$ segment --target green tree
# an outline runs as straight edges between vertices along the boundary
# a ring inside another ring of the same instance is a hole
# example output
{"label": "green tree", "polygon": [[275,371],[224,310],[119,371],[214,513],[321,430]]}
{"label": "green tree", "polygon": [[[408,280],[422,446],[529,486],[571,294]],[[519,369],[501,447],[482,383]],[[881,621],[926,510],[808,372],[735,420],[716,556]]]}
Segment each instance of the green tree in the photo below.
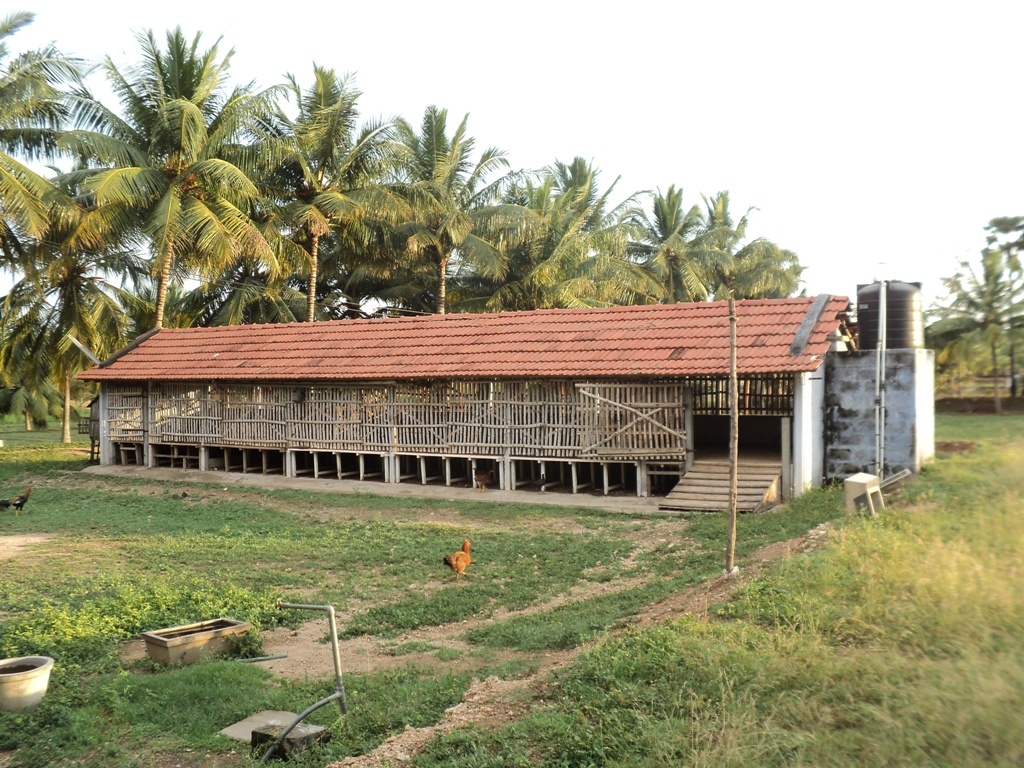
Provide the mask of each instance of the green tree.
{"label": "green tree", "polygon": [[205,326],[295,322],[303,318],[307,309],[306,296],[298,290],[282,275],[269,273],[258,263],[242,258],[223,272],[219,278],[176,296],[174,306],[179,324]]}
{"label": "green tree", "polygon": [[995,412],[1001,414],[1000,375],[999,357],[1002,348],[1016,329],[1024,328],[1024,274],[1017,249],[1011,244],[1004,247],[992,236],[1000,231],[995,219],[989,226],[989,245],[982,250],[979,270],[967,261],[960,262],[960,269],[953,276],[942,280],[948,291],[946,304],[932,313],[938,319],[927,328],[929,344],[939,350],[940,358],[954,356],[969,343],[983,343],[989,352],[992,376],[994,380],[993,395]]}
{"label": "green tree", "polygon": [[62,412],[61,395],[49,374],[49,370],[44,360],[33,360],[31,366],[22,366],[16,371],[0,371],[0,414],[14,414],[23,417],[26,431],[32,431],[34,427],[46,427],[49,417],[60,418]]}
{"label": "green tree", "polygon": [[421,282],[420,289],[431,301],[433,310],[444,315],[450,269],[468,269],[485,278],[501,278],[507,270],[506,248],[522,238],[529,216],[521,206],[501,202],[501,194],[507,178],[488,180],[493,172],[509,167],[504,153],[495,148],[486,149],[477,160],[473,159],[475,140],[467,134],[468,114],[449,137],[447,130],[447,111],[431,105],[425,112],[419,133],[403,120],[396,124],[407,153],[402,168],[399,187],[410,202],[412,214],[395,229],[409,263],[403,268],[406,284]]}
{"label": "green tree", "polygon": [[699,235],[703,219],[698,205],[683,209],[683,190],[671,185],[666,193],[659,191],[653,195],[651,216],[642,211],[636,213],[640,237],[631,247],[634,255],[663,287],[662,303],[702,301],[709,295],[707,267],[701,263],[692,246],[692,241]]}
{"label": "green tree", "polygon": [[106,211],[91,206],[90,201],[63,197],[58,205],[47,211],[50,222],[47,238],[29,249],[25,273],[4,299],[0,367],[16,372],[21,381],[35,381],[45,368],[59,385],[63,400],[63,442],[70,443],[72,387],[75,375],[93,364],[75,341],[103,359],[126,342],[127,320],[119,299],[121,288],[106,281],[109,276],[124,280],[141,276],[144,268],[132,252],[120,249],[106,239],[111,233]]}
{"label": "green tree", "polygon": [[557,162],[535,179],[527,179],[510,190],[505,199],[522,206],[532,214],[523,230],[523,241],[509,248],[507,273],[497,278],[472,274],[459,282],[458,294],[468,294],[457,303],[460,309],[490,311],[602,306],[650,301],[659,288],[643,268],[629,258],[629,245],[636,211],[632,197],[613,207],[610,202],[615,183],[603,191],[599,184],[600,171],[578,156],[569,164]]}
{"label": "green tree", "polygon": [[186,274],[214,280],[243,253],[276,268],[274,253],[250,217],[260,197],[252,178],[262,158],[254,142],[257,121],[270,120],[276,89],[255,92],[251,86],[227,88],[230,52],[221,58],[217,43],[202,51],[198,33],[190,43],[179,28],[167,34],[165,51],[160,49],[152,33],[137,36],[143,53],[140,66],[120,69],[108,58],[105,63],[106,75],[120,103],[123,118],[82,88],[75,95],[73,116],[79,129],[62,136],[65,149],[100,166],[99,172],[83,173],[100,206],[119,211],[117,223],[122,231],[136,231],[149,249],[156,287],[154,324],[162,328],[169,285]]}
{"label": "green tree", "polygon": [[272,224],[286,236],[280,246],[306,275],[306,321],[315,321],[322,241],[333,232],[335,239],[335,254],[342,250],[352,259],[368,246],[375,223],[396,221],[410,213],[408,203],[385,185],[386,178],[395,168],[399,153],[394,124],[372,120],[359,129],[357,103],[361,93],[351,87],[347,77],[339,77],[333,70],[314,66],[314,84],[304,91],[293,76],[288,75],[289,91],[299,109],[295,118],[280,112],[276,128],[267,139],[270,154],[280,158],[267,176],[268,196],[279,204]]}
{"label": "green tree", "polygon": [[42,237],[48,224],[46,209],[54,188],[48,181],[17,159],[36,160],[51,157],[55,151],[58,132],[62,129],[65,115],[61,85],[78,82],[80,74],[76,61],[64,57],[52,46],[10,57],[8,39],[34,20],[33,13],[11,13],[0,21],[0,251],[11,260],[20,249],[22,238],[37,239]]}
{"label": "green tree", "polygon": [[736,222],[729,208],[729,192],[724,191],[705,199],[705,210],[700,232],[691,245],[691,251],[703,265],[709,295],[717,299],[729,298],[744,299],[780,298],[792,295],[798,289],[802,270],[796,254],[760,237],[745,243],[750,209]]}

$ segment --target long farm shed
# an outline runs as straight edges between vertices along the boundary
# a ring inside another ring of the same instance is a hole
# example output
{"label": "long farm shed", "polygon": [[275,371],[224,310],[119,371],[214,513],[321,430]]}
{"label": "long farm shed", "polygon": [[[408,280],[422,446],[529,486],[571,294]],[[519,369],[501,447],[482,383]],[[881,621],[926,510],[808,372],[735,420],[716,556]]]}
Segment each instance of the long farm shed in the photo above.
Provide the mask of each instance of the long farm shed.
{"label": "long farm shed", "polygon": [[[518,489],[665,494],[703,457],[712,457],[722,450],[729,367],[729,314],[727,302],[447,315],[344,321],[158,330],[145,335],[80,378],[99,382],[100,462],[391,482],[472,484],[476,473],[494,471],[496,486]],[[741,421],[745,453],[776,457],[782,496],[817,484],[821,477],[821,369],[849,303],[845,297],[821,297],[737,302]]]}

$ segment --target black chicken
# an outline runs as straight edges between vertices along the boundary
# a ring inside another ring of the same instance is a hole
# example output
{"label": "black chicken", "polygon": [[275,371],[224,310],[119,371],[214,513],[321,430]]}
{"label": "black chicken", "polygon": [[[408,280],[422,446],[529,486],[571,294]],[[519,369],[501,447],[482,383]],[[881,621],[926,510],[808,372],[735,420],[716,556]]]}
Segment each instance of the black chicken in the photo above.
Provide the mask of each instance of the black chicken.
{"label": "black chicken", "polygon": [[0,500],[0,508],[4,508],[13,507],[16,513],[23,513],[25,505],[32,491],[32,487],[30,485],[23,494],[9,499]]}

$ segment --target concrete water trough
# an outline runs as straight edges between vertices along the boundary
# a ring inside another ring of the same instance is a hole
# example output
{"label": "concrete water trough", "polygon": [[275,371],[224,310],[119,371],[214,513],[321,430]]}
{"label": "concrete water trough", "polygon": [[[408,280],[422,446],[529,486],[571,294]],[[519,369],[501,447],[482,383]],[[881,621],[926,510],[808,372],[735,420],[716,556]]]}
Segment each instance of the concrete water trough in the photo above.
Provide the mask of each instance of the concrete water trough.
{"label": "concrete water trough", "polygon": [[250,623],[227,618],[218,618],[201,622],[142,633],[141,637],[145,642],[148,655],[152,660],[168,665],[180,664],[185,665],[195,663],[205,656],[231,653],[236,637],[246,634],[251,628]]}

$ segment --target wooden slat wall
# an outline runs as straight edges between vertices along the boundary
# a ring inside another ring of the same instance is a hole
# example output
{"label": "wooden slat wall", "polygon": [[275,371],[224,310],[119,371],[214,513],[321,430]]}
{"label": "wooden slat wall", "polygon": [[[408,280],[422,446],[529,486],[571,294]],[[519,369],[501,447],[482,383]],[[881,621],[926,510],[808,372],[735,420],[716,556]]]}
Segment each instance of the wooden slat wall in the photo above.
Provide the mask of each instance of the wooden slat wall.
{"label": "wooden slat wall", "polygon": [[585,402],[582,408],[581,455],[611,460],[627,460],[636,458],[685,459],[684,384],[671,382],[661,383],[589,383],[577,385]]}
{"label": "wooden slat wall", "polygon": [[138,386],[125,386],[111,385],[107,388],[106,409],[106,414],[109,437],[112,442],[143,442],[143,412],[144,398],[142,389]]}
{"label": "wooden slat wall", "polygon": [[[290,385],[154,385],[149,411],[151,442],[370,453],[393,453],[455,455],[505,455],[534,458],[633,460],[639,458],[678,459],[684,455],[684,391],[693,389],[695,414],[720,413],[725,403],[727,381],[708,377],[695,380],[591,382],[551,381],[472,381],[360,386]],[[790,415],[792,410],[792,377],[749,377],[741,380],[741,413],[764,415]],[[142,438],[142,393],[138,388],[111,386],[107,398],[112,441],[139,442]]]}
{"label": "wooden slat wall", "polygon": [[149,402],[150,441],[156,443],[207,444],[219,438],[222,419],[221,404],[210,386],[164,384],[153,388]]}
{"label": "wooden slat wall", "polygon": [[579,454],[580,442],[580,399],[575,387],[569,382],[529,381],[515,383],[515,387],[510,387],[503,402],[508,412],[509,427],[506,442],[511,454],[548,458],[573,457]]}
{"label": "wooden slat wall", "polygon": [[257,386],[235,386],[223,388],[223,413],[219,444],[243,447],[274,448],[285,448],[287,443],[287,431],[286,427],[289,407],[293,399],[296,388],[290,387],[261,385]]}
{"label": "wooden slat wall", "polygon": [[[763,375],[740,377],[738,383],[740,416],[791,416],[794,405],[794,391],[793,376],[788,374],[761,374]],[[728,404],[728,378],[691,378],[694,395],[693,411],[697,415],[727,415],[729,411]]]}
{"label": "wooden slat wall", "polygon": [[300,446],[312,449],[362,451],[363,441],[361,425],[361,406],[360,389],[351,387],[317,387],[296,388],[288,408],[287,431],[287,445]]}
{"label": "wooden slat wall", "polygon": [[452,386],[448,420],[450,453],[454,455],[503,454],[507,429],[507,419],[503,394],[508,382],[455,382]]}

